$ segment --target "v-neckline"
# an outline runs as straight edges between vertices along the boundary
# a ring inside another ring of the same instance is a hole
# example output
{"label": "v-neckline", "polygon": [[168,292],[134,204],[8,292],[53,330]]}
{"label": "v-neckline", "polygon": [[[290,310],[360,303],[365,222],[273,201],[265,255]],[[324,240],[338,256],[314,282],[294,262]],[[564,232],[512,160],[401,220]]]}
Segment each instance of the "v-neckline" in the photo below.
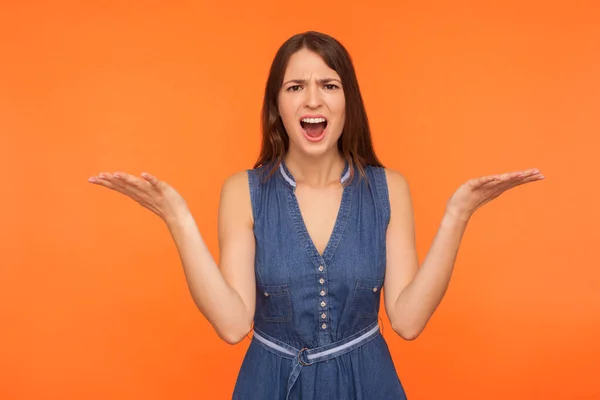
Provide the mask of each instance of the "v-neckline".
{"label": "v-neckline", "polygon": [[[332,257],[340,241],[346,226],[350,208],[349,200],[348,199],[352,185],[351,183],[343,186],[341,199],[333,229],[329,236],[322,254],[318,250],[313,240],[308,231],[305,220],[302,214],[295,191],[296,187],[295,181],[284,162],[282,161],[280,169],[284,184],[288,186],[289,201],[288,202],[295,229],[301,241],[307,250],[316,267],[327,263]],[[348,178],[349,166],[347,161],[340,177],[340,181],[343,185],[344,180]]]}

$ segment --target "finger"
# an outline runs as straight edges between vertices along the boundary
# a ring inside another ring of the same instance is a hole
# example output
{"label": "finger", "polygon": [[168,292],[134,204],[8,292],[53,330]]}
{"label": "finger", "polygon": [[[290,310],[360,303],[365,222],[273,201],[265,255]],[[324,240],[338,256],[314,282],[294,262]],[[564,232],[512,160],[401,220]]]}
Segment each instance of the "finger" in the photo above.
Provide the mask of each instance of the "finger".
{"label": "finger", "polygon": [[113,183],[114,185],[121,189],[121,191],[138,202],[151,196],[151,184],[144,180],[123,172],[117,172],[114,174]]}
{"label": "finger", "polygon": [[529,174],[524,174],[520,176],[509,182],[512,186],[517,186],[522,184],[540,180],[544,179],[545,177],[540,173],[539,172],[533,173],[530,172]]}
{"label": "finger", "polygon": [[489,176],[484,176],[470,180],[471,186],[474,189],[482,187],[486,187],[493,186],[499,182],[500,180],[500,176],[498,175],[487,175]]}
{"label": "finger", "polygon": [[94,176],[89,177],[88,180],[90,182],[96,184],[101,184],[107,181],[106,180],[106,179],[109,174],[105,172],[102,172]]}
{"label": "finger", "polygon": [[141,176],[154,186],[156,186],[158,185],[160,181],[154,176],[146,172],[142,172]]}
{"label": "finger", "polygon": [[496,179],[502,183],[505,183],[511,185],[515,183],[519,183],[526,179],[533,178],[537,179],[541,175],[538,169],[528,169],[530,170],[515,171],[501,174],[497,175],[498,179]]}
{"label": "finger", "polygon": [[132,187],[122,180],[123,173],[117,172],[112,174],[107,172],[103,172],[98,175],[97,179],[102,185],[125,195],[131,197],[137,195],[136,191],[132,190]]}
{"label": "finger", "polygon": [[103,174],[103,178],[107,180],[116,187],[117,187],[123,190],[127,190],[127,185],[123,178],[125,174],[121,172],[115,172],[112,174]]}
{"label": "finger", "polygon": [[537,169],[529,169],[527,170],[519,171],[519,173],[517,176],[517,178],[523,178],[541,174],[539,173],[541,172]]}
{"label": "finger", "polygon": [[484,176],[477,179],[476,180],[476,185],[479,186],[485,186],[498,180],[499,179],[498,176],[492,175],[487,175],[489,176]]}
{"label": "finger", "polygon": [[514,171],[512,172],[508,172],[498,175],[500,181],[504,182],[513,180],[519,178],[523,176],[523,171]]}
{"label": "finger", "polygon": [[121,182],[125,185],[139,191],[147,192],[151,185],[146,181],[130,174],[119,172],[115,173],[115,178],[117,182]]}
{"label": "finger", "polygon": [[535,180],[544,178],[544,175],[539,172],[539,170],[530,170],[532,171],[528,171],[521,174],[521,175],[517,178],[522,180],[525,179],[533,179]]}
{"label": "finger", "polygon": [[534,174],[529,176],[511,180],[498,182],[496,186],[493,189],[498,191],[500,193],[507,191],[521,185],[543,179],[544,177],[538,174]]}
{"label": "finger", "polygon": [[528,176],[538,174],[540,173],[539,169],[535,168],[534,169],[530,169],[523,172],[524,174],[524,175]]}
{"label": "finger", "polygon": [[109,188],[110,189],[118,192],[122,192],[116,186],[107,179],[106,179],[100,175],[96,176],[89,179],[89,181],[97,185]]}
{"label": "finger", "polygon": [[527,183],[539,181],[544,179],[546,178],[542,175],[538,173],[539,174],[534,174],[527,177],[522,178],[520,181],[516,182],[514,186],[517,186],[522,185]]}

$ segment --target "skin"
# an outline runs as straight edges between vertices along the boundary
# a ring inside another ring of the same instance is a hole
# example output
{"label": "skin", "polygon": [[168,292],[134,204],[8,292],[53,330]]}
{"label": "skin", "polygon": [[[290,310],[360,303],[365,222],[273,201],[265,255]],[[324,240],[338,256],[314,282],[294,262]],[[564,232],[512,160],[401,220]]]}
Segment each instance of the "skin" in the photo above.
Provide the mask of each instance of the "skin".
{"label": "skin", "polygon": [[[324,251],[335,224],[343,191],[339,180],[345,163],[337,149],[337,142],[342,133],[345,119],[345,99],[340,77],[334,70],[328,67],[318,55],[306,49],[302,49],[290,58],[283,80],[283,84],[278,97],[279,113],[290,139],[290,145],[285,161],[297,184],[295,194],[309,234],[320,254]],[[299,122],[304,115],[322,115],[328,120],[324,139],[317,143],[307,140]]]}
{"label": "skin", "polygon": [[[338,152],[336,147],[338,140],[342,133],[345,119],[345,99],[340,77],[333,69],[329,68],[318,55],[306,49],[302,49],[290,58],[283,80],[283,84],[278,97],[278,105],[279,113],[290,139],[290,147],[285,159],[296,180],[307,183],[311,186],[325,186],[332,182],[337,183],[345,162]],[[299,122],[304,115],[323,115],[327,120],[326,137],[318,143],[311,142],[306,139]]]}
{"label": "skin", "polygon": [[[176,244],[192,297],[201,312],[212,325],[219,336],[228,343],[234,344],[242,340],[251,329],[255,306],[254,254],[255,246],[247,172],[239,172],[227,178],[222,187],[218,220],[218,233],[220,249],[220,265],[216,264],[207,248],[185,201],[173,187],[150,174],[144,173],[139,177],[121,172],[105,173],[88,178],[91,183],[116,191],[134,200],[160,217],[166,224]],[[387,168],[386,173],[388,182],[391,210],[391,217],[387,233],[387,259],[384,298],[387,315],[394,330],[407,341],[419,336],[444,296],[448,286],[461,240],[470,219],[477,210],[506,191],[544,178],[538,170],[532,169],[470,179],[460,186],[449,199],[438,232],[422,265],[418,264],[415,240],[414,215],[408,182],[401,173]],[[279,113],[290,138],[290,146],[285,161],[296,181],[296,194],[307,229],[321,254],[331,234],[341,200],[342,188],[339,179],[345,162],[337,150],[337,141],[342,132],[345,118],[345,100],[339,76],[325,64],[319,56],[303,49],[291,57],[278,98]],[[299,123],[300,117],[306,114],[323,114],[328,120],[327,134],[321,142],[312,143],[305,138]]]}

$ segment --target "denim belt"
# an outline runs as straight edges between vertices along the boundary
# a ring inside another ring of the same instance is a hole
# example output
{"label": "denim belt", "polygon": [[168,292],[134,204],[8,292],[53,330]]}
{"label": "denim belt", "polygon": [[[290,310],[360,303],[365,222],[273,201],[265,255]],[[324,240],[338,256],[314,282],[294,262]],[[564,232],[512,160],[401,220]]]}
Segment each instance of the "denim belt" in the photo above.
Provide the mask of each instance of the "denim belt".
{"label": "denim belt", "polygon": [[294,360],[293,367],[288,379],[286,400],[288,399],[292,388],[298,377],[303,366],[308,366],[318,362],[327,361],[352,351],[377,337],[380,333],[378,321],[375,321],[364,329],[350,336],[339,341],[315,348],[303,348],[299,350],[259,331],[255,329],[253,339],[257,340],[264,347],[271,352],[286,359]]}

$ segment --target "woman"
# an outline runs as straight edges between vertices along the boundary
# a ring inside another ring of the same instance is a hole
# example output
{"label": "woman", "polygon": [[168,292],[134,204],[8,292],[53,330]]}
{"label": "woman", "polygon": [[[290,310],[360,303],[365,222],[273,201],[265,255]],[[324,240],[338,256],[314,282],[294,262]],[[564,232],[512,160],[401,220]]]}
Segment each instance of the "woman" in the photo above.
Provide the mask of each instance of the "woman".
{"label": "woman", "polygon": [[140,178],[124,173],[102,174],[89,180],[127,195],[163,218],[176,243],[193,299],[223,341],[234,344],[242,340],[254,326],[254,334],[236,382],[233,399],[406,399],[404,391],[378,324],[381,291],[384,287],[385,307],[393,330],[407,341],[417,338],[445,294],[463,233],[474,211],[512,187],[544,178],[536,169],[468,180],[449,198],[441,225],[427,257],[419,269],[414,233],[413,210],[407,182],[401,173],[383,167],[373,151],[369,126],[351,59],[343,46],[332,37],[311,31],[289,38],[277,52],[268,77],[262,113],[263,131],[262,151],[254,168],[230,176],[223,185],[219,210],[220,265],[216,264],[205,245],[186,203],[173,187],[146,172]]}

